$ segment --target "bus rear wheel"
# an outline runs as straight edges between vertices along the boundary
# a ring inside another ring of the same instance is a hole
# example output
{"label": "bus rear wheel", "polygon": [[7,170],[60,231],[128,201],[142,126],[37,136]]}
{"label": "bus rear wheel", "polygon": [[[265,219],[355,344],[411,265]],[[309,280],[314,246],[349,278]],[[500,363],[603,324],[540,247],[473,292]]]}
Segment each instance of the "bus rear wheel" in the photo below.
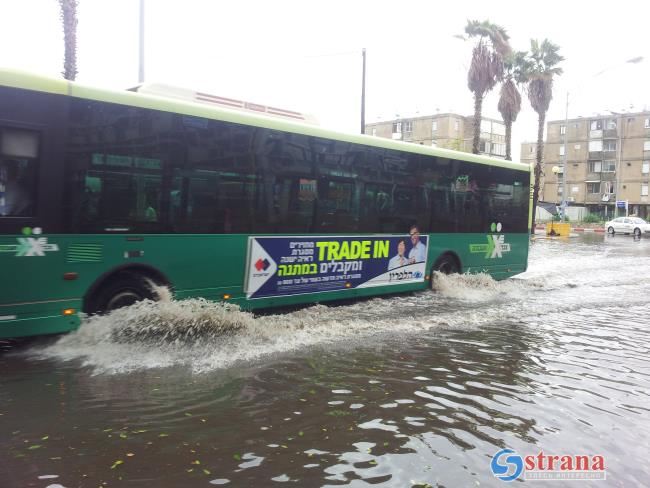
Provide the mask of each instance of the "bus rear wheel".
{"label": "bus rear wheel", "polygon": [[134,273],[124,272],[118,274],[102,287],[96,298],[94,307],[96,312],[105,313],[131,305],[144,299],[155,299],[155,294],[147,280],[144,276]]}
{"label": "bus rear wheel", "polygon": [[431,274],[431,287],[434,288],[434,279],[436,271],[447,275],[451,274],[460,273],[459,264],[453,256],[447,254],[442,256],[433,264]]}

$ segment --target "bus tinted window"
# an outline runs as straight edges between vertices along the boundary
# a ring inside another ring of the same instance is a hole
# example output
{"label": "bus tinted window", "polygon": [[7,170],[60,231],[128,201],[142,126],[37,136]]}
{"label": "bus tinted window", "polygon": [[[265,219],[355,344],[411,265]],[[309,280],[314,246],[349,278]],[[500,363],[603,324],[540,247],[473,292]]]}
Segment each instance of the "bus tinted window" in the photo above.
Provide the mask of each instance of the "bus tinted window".
{"label": "bus tinted window", "polygon": [[29,217],[34,215],[36,208],[37,166],[38,149],[39,143],[37,133],[33,131],[8,128],[0,128],[0,217]]}
{"label": "bus tinted window", "polygon": [[529,204],[529,173],[494,166],[475,164],[453,159],[386,149],[244,125],[99,102],[72,99],[70,135],[67,154],[69,228],[89,232],[117,228],[142,232],[221,233],[406,233],[413,224],[423,232],[488,232],[492,222],[501,222],[505,232],[527,232],[527,216],[520,210]]}
{"label": "bus tinted window", "polygon": [[165,229],[168,199],[164,198],[162,188],[165,160],[162,148],[170,129],[171,115],[132,107],[72,99],[71,104],[69,138],[66,155],[68,190],[68,223],[70,228],[82,231],[123,230],[158,232]]}

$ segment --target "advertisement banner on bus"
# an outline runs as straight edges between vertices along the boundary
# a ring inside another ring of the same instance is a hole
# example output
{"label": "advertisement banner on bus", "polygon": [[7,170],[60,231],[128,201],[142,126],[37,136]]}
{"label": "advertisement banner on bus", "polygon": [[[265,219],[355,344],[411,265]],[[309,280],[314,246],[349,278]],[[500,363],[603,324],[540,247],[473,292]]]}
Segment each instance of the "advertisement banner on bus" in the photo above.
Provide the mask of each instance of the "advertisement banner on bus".
{"label": "advertisement banner on bus", "polygon": [[421,282],[425,280],[428,236],[420,236],[416,230],[411,235],[337,236],[302,237],[280,236],[250,237],[248,245],[248,264],[245,289],[248,298],[266,298],[358,288]]}

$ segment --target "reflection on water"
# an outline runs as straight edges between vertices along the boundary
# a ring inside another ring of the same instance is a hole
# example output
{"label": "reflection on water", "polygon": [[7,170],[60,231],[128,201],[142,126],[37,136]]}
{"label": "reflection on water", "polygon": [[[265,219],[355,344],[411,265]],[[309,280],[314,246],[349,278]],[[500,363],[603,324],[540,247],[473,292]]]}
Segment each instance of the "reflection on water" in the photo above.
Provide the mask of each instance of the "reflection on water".
{"label": "reflection on water", "polygon": [[584,236],[574,241],[546,240],[533,243],[530,271],[515,279],[497,283],[484,276],[438,277],[437,291],[365,301],[338,307],[316,306],[287,314],[256,317],[202,301],[143,304],[112,316],[90,320],[80,331],[48,344],[34,344],[0,356],[0,486],[210,486],[271,486],[288,482],[302,486],[436,486],[499,486],[488,468],[492,454],[507,446],[522,454],[604,454],[610,483],[619,486],[643,486],[650,474],[645,458],[650,449],[650,387],[649,344],[650,240]]}

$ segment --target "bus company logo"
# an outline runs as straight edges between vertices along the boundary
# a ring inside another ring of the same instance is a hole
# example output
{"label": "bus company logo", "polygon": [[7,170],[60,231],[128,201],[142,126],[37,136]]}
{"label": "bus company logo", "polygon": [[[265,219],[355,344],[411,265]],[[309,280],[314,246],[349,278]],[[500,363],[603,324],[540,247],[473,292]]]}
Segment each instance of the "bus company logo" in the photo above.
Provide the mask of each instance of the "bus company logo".
{"label": "bus company logo", "polygon": [[269,259],[261,259],[261,258],[256,261],[254,265],[255,269],[259,272],[265,271],[269,268],[271,264],[268,260]]}
{"label": "bus company logo", "polygon": [[48,243],[47,237],[34,238],[30,237],[28,238],[17,238],[18,244],[0,245],[0,253],[6,252],[7,253],[13,253],[15,256],[20,257],[45,256],[45,252],[54,252],[59,251],[59,245]]}
{"label": "bus company logo", "polygon": [[491,470],[494,476],[504,482],[510,482],[522,478],[526,480],[606,480],[606,475],[604,457],[600,455],[551,455],[545,454],[541,451],[535,455],[527,455],[523,458],[511,449],[502,449],[493,456],[491,462]]}
{"label": "bus company logo", "polygon": [[505,242],[505,235],[499,234],[494,234],[495,232],[500,233],[502,229],[502,224],[500,223],[492,223],[490,229],[493,234],[489,234],[486,236],[487,244],[470,244],[469,247],[470,253],[485,253],[485,259],[489,259],[502,258],[504,252],[510,252],[511,249],[510,244]]}

